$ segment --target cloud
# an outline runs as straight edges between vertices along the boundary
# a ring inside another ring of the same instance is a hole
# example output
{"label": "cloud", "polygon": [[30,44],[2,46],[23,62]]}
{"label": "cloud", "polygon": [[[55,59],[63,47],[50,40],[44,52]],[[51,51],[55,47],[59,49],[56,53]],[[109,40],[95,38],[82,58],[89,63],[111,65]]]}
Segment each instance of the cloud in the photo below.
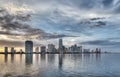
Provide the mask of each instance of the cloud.
{"label": "cloud", "polygon": [[24,46],[24,42],[18,41],[14,41],[4,40],[0,40],[0,46],[8,46],[13,47],[11,46],[16,47],[20,47]]}
{"label": "cloud", "polygon": [[[19,0],[10,1],[6,0],[2,0],[0,3],[1,4],[0,7],[6,8],[0,10],[0,34],[6,36],[6,39],[13,40],[18,41],[16,40],[21,40],[32,39],[36,41],[37,39],[37,42],[43,39],[48,39],[46,40],[51,39],[49,40],[62,37],[73,37],[72,39],[67,39],[66,42],[69,42],[69,40],[74,40],[75,42],[76,43],[82,41],[87,41],[82,43],[84,44],[97,45],[105,46],[106,45],[115,45],[115,42],[117,46],[118,45],[117,41],[114,39],[108,41],[103,39],[107,38],[111,38],[116,37],[114,38],[119,38],[120,30],[119,14],[120,2],[119,0],[50,0],[52,1],[46,0],[31,0],[29,1],[25,0],[17,1]],[[75,40],[74,36],[79,36],[79,38]],[[90,37],[90,39],[94,41],[89,41],[89,39]],[[88,39],[85,37],[89,37],[89,38]],[[4,39],[4,37],[1,38]],[[81,40],[79,39],[82,38]]]}
{"label": "cloud", "polygon": [[[25,11],[23,12],[28,11],[28,12],[31,11],[38,12],[39,10],[39,14],[40,13],[44,11],[44,14],[46,10],[47,12],[53,10],[55,8],[59,8],[60,5],[63,6],[73,7],[75,9],[77,8],[81,11],[85,10],[87,12],[94,11],[92,12],[96,12],[107,13],[105,14],[110,13],[115,13],[116,11],[119,7],[120,1],[118,0],[73,0],[75,1],[71,0],[50,0],[52,1],[46,0],[35,0],[37,1],[32,0],[28,1],[27,0],[15,1],[17,0],[12,1],[6,0],[2,0],[1,2],[1,6],[5,7],[9,9],[11,9],[11,11]],[[117,13],[119,13],[118,11]]]}
{"label": "cloud", "polygon": [[119,41],[115,41],[105,40],[95,40],[91,41],[88,41],[80,43],[86,45],[91,45],[104,46],[119,46],[120,44],[120,42]]}
{"label": "cloud", "polygon": [[9,14],[6,10],[2,9],[0,11],[1,16],[0,17],[0,34],[4,35],[8,35],[8,37],[13,39],[19,37],[20,39],[22,38],[27,39],[31,38],[30,39],[34,38],[32,39],[44,38],[48,39],[53,38],[66,37],[66,35],[57,35],[51,34],[46,32],[41,29],[34,28],[31,26],[25,23],[26,22],[29,20],[30,20],[30,16],[29,14],[25,14],[24,16],[24,13],[22,14],[13,15]]}
{"label": "cloud", "polygon": [[[2,46],[15,47],[24,47],[25,43],[25,41],[22,41],[18,40],[20,41],[12,40],[0,40],[0,46],[4,47]],[[34,40],[33,43],[34,41],[34,46],[40,46],[44,44],[36,43]]]}
{"label": "cloud", "polygon": [[[75,15],[73,10],[72,12],[66,10],[66,11],[59,9],[55,9],[55,10],[48,14],[42,15],[37,15],[35,16],[39,18],[35,19],[35,21],[33,19],[33,21],[39,23],[35,25],[37,25],[37,27],[44,28],[44,30],[53,32],[57,32],[61,34],[73,35],[74,37],[74,35],[79,36],[82,34],[91,34],[87,31],[91,31],[90,27],[91,28],[99,28],[106,25],[107,24],[106,21],[103,20],[106,18],[102,17],[90,18],[85,18],[81,19],[83,14],[82,15],[76,12],[75,11]],[[73,34],[76,33],[80,35]],[[73,14],[69,14],[71,13],[73,12]],[[49,30],[47,29],[48,27],[49,29]]]}
{"label": "cloud", "polygon": [[112,6],[114,0],[103,0],[102,2],[104,6],[108,7]]}

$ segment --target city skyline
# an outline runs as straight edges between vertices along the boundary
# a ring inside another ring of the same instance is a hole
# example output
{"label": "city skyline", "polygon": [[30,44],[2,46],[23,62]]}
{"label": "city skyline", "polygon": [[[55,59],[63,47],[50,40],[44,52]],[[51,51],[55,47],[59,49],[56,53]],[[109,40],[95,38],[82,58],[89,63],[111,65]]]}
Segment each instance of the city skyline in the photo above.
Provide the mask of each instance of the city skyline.
{"label": "city skyline", "polygon": [[19,49],[24,47],[24,41],[29,40],[35,41],[34,42],[35,46],[44,45],[48,46],[46,45],[53,43],[53,41],[55,45],[58,45],[56,41],[60,38],[64,38],[64,45],[69,46],[76,44],[85,46],[88,48],[93,48],[93,49],[97,47],[102,48],[104,51],[119,52],[120,48],[120,35],[119,37],[120,31],[120,25],[119,18],[120,14],[119,13],[120,5],[120,1],[118,0],[67,0],[50,0],[52,1],[46,0],[35,0],[37,1],[31,0],[30,1],[24,0],[19,1],[5,0],[1,0],[0,3],[0,48],[1,52],[3,50],[5,46],[12,47]]}
{"label": "city skyline", "polygon": [[120,77],[120,0],[0,0],[0,70],[0,77]]}
{"label": "city skyline", "polygon": [[101,48],[90,49],[92,48],[89,49],[82,46],[78,46],[77,44],[73,45],[69,46],[71,47],[66,47],[64,44],[64,42],[62,38],[61,38],[57,41],[59,41],[58,44],[58,48],[53,44],[49,44],[46,46],[43,45],[41,46],[34,47],[34,42],[29,40],[25,41],[24,48],[22,49],[16,50],[16,48],[14,47],[8,48],[10,47],[4,47],[4,51],[0,52],[0,54],[74,54],[75,52],[75,54],[90,53],[107,53],[110,51],[101,51]]}

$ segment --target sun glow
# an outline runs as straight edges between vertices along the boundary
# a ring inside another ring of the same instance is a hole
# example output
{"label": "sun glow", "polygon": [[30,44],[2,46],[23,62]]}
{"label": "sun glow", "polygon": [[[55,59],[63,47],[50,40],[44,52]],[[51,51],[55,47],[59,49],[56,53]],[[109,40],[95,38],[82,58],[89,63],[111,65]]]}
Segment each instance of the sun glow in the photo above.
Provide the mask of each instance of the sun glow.
{"label": "sun glow", "polygon": [[32,10],[30,9],[25,5],[20,6],[16,6],[12,3],[8,3],[10,4],[7,4],[4,6],[10,13],[15,14],[17,13],[15,12],[30,12]]}
{"label": "sun glow", "polygon": [[94,13],[92,13],[88,15],[90,18],[94,18],[98,17],[98,15]]}

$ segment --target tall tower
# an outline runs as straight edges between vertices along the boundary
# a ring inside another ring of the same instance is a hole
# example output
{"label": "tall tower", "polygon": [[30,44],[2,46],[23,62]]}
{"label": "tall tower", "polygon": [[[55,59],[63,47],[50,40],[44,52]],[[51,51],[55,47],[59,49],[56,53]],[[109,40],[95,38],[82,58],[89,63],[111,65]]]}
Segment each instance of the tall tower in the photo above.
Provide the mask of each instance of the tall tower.
{"label": "tall tower", "polygon": [[62,39],[59,39],[59,49],[62,49],[63,46]]}
{"label": "tall tower", "polygon": [[46,51],[46,47],[45,46],[41,46],[41,53],[45,53]]}
{"label": "tall tower", "polygon": [[26,41],[25,44],[25,52],[28,53],[32,53],[33,51],[33,42],[31,41]]}
{"label": "tall tower", "polygon": [[35,50],[36,53],[39,53],[39,47],[36,47]]}
{"label": "tall tower", "polygon": [[11,47],[11,53],[14,54],[15,52],[14,47]]}
{"label": "tall tower", "polygon": [[9,53],[8,52],[8,47],[5,47],[4,50],[5,54]]}
{"label": "tall tower", "polygon": [[59,39],[59,49],[60,53],[61,53],[65,52],[63,50],[63,43],[62,39]]}
{"label": "tall tower", "polygon": [[55,49],[55,45],[51,44],[48,44],[48,52],[55,52],[56,48]]}

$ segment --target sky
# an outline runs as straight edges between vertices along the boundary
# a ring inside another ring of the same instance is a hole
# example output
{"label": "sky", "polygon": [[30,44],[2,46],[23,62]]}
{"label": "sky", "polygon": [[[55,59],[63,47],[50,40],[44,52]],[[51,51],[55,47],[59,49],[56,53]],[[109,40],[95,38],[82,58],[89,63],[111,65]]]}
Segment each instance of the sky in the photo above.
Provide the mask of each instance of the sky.
{"label": "sky", "polygon": [[58,45],[58,40],[59,38],[63,38],[64,44],[65,46],[69,46],[75,44],[84,46],[85,48],[89,48],[93,49],[97,47],[99,47],[103,49],[103,51],[105,51],[120,52],[120,35],[119,37],[120,31],[120,1],[118,0],[0,0],[0,46],[2,47],[6,46],[13,47],[11,46],[18,47],[23,47],[26,40],[31,40],[34,42],[34,46],[46,45],[49,43],[54,43],[52,44]]}

